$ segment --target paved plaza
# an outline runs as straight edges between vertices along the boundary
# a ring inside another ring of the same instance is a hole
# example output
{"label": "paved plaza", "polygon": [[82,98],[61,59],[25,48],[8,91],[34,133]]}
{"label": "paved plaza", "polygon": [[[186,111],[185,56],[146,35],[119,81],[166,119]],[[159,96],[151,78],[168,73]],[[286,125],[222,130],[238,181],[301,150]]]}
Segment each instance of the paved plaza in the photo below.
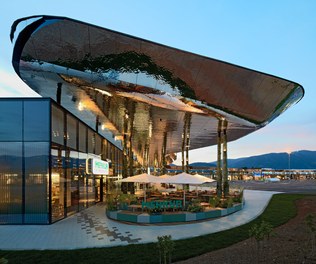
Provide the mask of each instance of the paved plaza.
{"label": "paved plaza", "polygon": [[140,243],[157,242],[157,236],[167,235],[171,235],[173,239],[180,239],[199,236],[216,232],[232,228],[246,223],[260,215],[267,205],[274,192],[251,190],[245,190],[244,194],[246,202],[243,210],[227,216],[213,220],[187,224],[159,225],[136,225],[123,223],[111,220],[106,217],[104,204],[99,204],[78,213],[68,218],[51,225],[4,225],[0,226],[0,248],[4,250],[47,249],[70,249],[100,247],[108,247]]}

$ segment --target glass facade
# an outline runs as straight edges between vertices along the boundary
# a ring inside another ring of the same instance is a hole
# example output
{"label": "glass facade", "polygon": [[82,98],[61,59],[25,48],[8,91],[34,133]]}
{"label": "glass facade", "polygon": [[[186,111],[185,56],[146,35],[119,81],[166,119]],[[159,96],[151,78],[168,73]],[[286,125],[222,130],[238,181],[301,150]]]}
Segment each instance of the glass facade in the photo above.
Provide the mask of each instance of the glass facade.
{"label": "glass facade", "polygon": [[18,99],[0,99],[0,224],[46,224],[53,223],[103,200],[103,181],[99,175],[94,175],[86,173],[86,158],[100,157],[104,159],[111,159],[115,171],[121,171],[122,152],[92,129],[50,99],[38,98],[34,99],[28,98]]}
{"label": "glass facade", "polygon": [[50,137],[49,133],[50,127],[49,123],[50,121],[50,99],[1,99],[0,102],[0,209],[0,224],[49,223],[49,193],[48,189],[49,177],[49,166],[48,168]]}

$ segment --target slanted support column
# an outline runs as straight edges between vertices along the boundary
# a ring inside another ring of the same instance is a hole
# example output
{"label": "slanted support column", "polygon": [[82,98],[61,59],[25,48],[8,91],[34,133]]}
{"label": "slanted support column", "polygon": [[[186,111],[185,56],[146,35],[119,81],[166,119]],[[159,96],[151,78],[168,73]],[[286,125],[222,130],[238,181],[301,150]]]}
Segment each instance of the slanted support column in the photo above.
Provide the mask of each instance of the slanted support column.
{"label": "slanted support column", "polygon": [[162,149],[161,152],[161,160],[162,174],[166,174],[167,173],[166,166],[167,164],[166,159],[166,155],[167,139],[167,132],[164,132],[163,143]]}
{"label": "slanted support column", "polygon": [[150,174],[150,168],[149,153],[149,145],[147,142],[146,147],[146,157],[145,155],[146,163],[146,169],[147,169],[146,173],[149,174]]}
{"label": "slanted support column", "polygon": [[[133,176],[134,174],[134,162],[133,143],[132,139],[133,139],[134,126],[135,110],[135,103],[133,102],[132,101],[130,105],[129,116],[129,128],[128,132],[129,136],[128,139],[129,147],[128,145],[129,150],[128,155],[128,164],[129,176]],[[130,190],[133,194],[134,192],[134,183],[132,186],[132,190]]]}
{"label": "slanted support column", "polygon": [[221,152],[222,146],[221,148],[222,138],[222,120],[220,119],[218,120],[217,139],[217,190],[216,188],[217,197],[221,198],[222,196],[222,175],[221,156],[222,156]]}
{"label": "slanted support column", "polygon": [[186,112],[184,116],[184,121],[182,137],[182,171],[188,173],[189,171],[189,153],[190,135],[191,117],[191,113]]}
{"label": "slanted support column", "polygon": [[[124,121],[123,126],[123,148],[122,173],[122,177],[125,178],[129,176],[128,173],[128,157],[127,138],[128,120],[124,115],[123,118]],[[121,190],[123,193],[127,193],[128,191],[129,183],[122,183],[121,188]]]}
{"label": "slanted support column", "polygon": [[223,185],[223,189],[224,197],[227,197],[229,194],[229,186],[228,177],[227,158],[227,120],[224,120],[223,122],[222,131],[222,135],[223,153],[223,166],[222,171]]}
{"label": "slanted support column", "polygon": [[185,169],[185,157],[184,159],[185,153],[184,155],[185,151],[186,135],[186,124],[184,119],[184,123],[182,137],[182,170],[184,173]]}
{"label": "slanted support column", "polygon": [[222,118],[218,120],[217,149],[217,197],[222,198],[226,197],[229,193],[228,173],[227,162],[227,125],[228,123],[226,119]]}
{"label": "slanted support column", "polygon": [[186,165],[185,165],[186,167],[185,172],[189,173],[189,156],[190,140],[190,135],[191,119],[191,113],[186,113],[186,147],[185,145],[186,149]]}

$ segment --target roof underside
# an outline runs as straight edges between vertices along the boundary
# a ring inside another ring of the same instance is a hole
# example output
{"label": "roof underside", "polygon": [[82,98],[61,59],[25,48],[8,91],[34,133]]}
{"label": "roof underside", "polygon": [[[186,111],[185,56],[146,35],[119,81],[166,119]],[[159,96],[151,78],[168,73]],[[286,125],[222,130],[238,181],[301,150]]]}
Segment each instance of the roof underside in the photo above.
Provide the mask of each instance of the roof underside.
{"label": "roof underside", "polygon": [[125,145],[132,148],[134,153],[141,159],[149,145],[150,161],[161,160],[162,145],[166,146],[165,155],[181,151],[184,127],[190,127],[190,150],[216,144],[218,119],[225,118],[228,122],[228,141],[236,140],[266,125],[285,110],[303,97],[304,91],[299,84],[277,77],[151,42],[124,34],[62,17],[38,16],[18,20],[13,24],[11,35],[15,42],[13,57],[13,66],[21,78],[35,91],[45,97],[56,99],[57,83],[62,83],[61,105],[95,129],[98,119],[99,133],[118,146],[123,146],[122,137],[126,140]]}

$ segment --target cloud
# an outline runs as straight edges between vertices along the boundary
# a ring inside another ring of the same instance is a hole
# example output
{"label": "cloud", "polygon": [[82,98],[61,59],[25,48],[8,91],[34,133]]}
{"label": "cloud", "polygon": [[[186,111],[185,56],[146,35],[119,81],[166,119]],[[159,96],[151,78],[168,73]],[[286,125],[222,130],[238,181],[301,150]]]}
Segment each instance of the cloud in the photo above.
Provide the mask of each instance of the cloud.
{"label": "cloud", "polygon": [[15,73],[9,72],[5,70],[0,68],[0,97],[38,97],[40,96],[36,93],[25,84]]}

